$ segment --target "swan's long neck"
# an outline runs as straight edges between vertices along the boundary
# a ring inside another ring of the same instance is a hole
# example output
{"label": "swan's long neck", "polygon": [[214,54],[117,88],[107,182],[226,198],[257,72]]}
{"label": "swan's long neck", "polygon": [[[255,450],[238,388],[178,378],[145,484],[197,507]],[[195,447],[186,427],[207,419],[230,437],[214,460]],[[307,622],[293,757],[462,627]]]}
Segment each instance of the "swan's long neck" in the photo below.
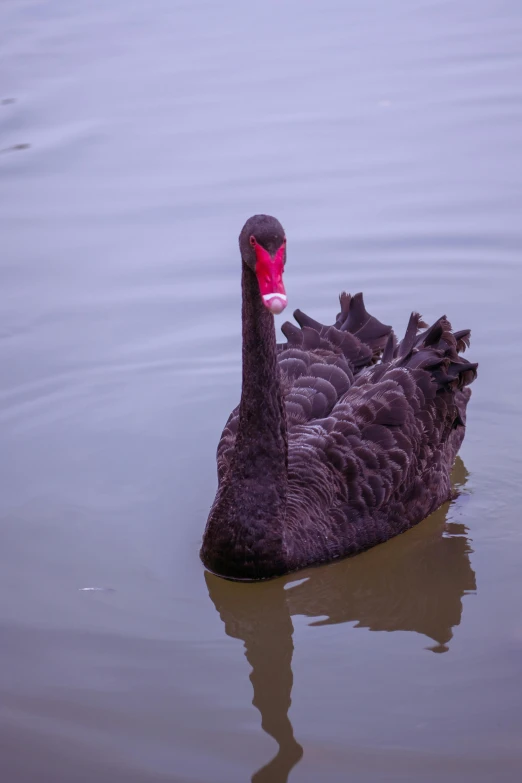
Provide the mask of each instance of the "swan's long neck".
{"label": "swan's long neck", "polygon": [[265,483],[271,478],[273,482],[286,486],[287,466],[287,434],[285,413],[281,390],[279,369],[277,361],[274,317],[263,304],[255,274],[243,262],[242,283],[242,392],[240,405],[239,424],[235,450],[235,468],[245,477],[257,477]]}
{"label": "swan's long neck", "polygon": [[272,315],[263,304],[255,274],[243,263],[242,289],[243,295],[243,378],[238,429],[235,446],[228,473],[222,480],[207,524],[202,551],[202,559],[210,569],[230,578],[255,579],[278,575],[288,571],[285,542],[285,523],[288,453],[286,420],[277,361],[274,322]]}

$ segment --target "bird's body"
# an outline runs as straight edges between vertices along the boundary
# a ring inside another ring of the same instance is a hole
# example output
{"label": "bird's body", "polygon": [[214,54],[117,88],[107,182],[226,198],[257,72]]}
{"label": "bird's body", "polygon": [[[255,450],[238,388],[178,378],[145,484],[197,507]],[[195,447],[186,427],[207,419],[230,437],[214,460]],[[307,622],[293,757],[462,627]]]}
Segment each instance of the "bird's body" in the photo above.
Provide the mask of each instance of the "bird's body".
{"label": "bird's body", "polygon": [[333,326],[323,326],[296,310],[299,328],[287,323],[282,327],[288,343],[276,345],[270,296],[279,296],[287,304],[282,281],[276,294],[264,294],[257,261],[249,259],[244,238],[249,236],[257,257],[266,252],[275,258],[282,229],[275,219],[259,215],[247,222],[240,239],[243,261],[243,383],[241,403],[229,418],[218,447],[218,490],[208,521],[201,552],[203,563],[212,571],[227,578],[254,580],[268,578],[354,554],[401,533],[426,517],[450,497],[450,471],[464,436],[466,407],[477,368],[459,355],[469,341],[469,331],[453,333],[445,316],[419,335],[419,329],[425,326],[417,314],[412,314],[404,339],[397,345],[392,330],[367,313],[361,296],[341,295],[341,310]]}

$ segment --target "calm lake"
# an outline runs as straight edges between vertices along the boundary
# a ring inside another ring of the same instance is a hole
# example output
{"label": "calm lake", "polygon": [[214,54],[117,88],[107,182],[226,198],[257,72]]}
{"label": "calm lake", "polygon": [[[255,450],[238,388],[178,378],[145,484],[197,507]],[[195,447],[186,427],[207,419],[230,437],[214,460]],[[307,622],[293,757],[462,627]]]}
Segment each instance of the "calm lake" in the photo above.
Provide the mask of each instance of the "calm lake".
{"label": "calm lake", "polygon": [[[239,0],[2,0],[0,11],[0,777],[6,783],[338,783],[518,783],[522,775],[522,8],[520,0],[270,0],[246,3]],[[456,329],[472,328],[470,360],[481,362],[469,409],[467,437],[453,473],[459,497],[409,533],[352,559],[257,586],[228,583],[205,573],[197,552],[216,485],[215,449],[223,426],[240,393],[240,263],[236,238],[247,216],[264,211],[279,217],[288,234],[287,315],[297,306],[321,322],[334,322],[340,290],[364,291],[368,310],[402,334],[413,308],[431,322],[445,312]]]}

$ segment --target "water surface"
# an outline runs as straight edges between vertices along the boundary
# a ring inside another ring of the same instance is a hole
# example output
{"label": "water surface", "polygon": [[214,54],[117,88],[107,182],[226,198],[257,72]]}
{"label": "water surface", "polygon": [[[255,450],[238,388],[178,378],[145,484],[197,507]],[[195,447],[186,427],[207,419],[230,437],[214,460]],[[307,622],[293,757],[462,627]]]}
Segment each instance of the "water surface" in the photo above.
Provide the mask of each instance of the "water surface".
{"label": "water surface", "polygon": [[[258,3],[157,0],[4,0],[0,9],[0,378],[0,773],[5,781],[71,783],[170,782],[345,783],[518,782],[522,771],[521,474],[522,313],[520,306],[522,231],[522,9],[518,2],[398,0],[383,2],[274,0]],[[364,290],[369,311],[402,331],[413,308],[432,321],[445,312],[456,327],[473,329],[471,359],[480,361],[464,446],[453,476],[460,495],[416,529],[357,558],[261,585],[231,585],[205,573],[197,557],[200,539],[216,486],[215,449],[223,423],[238,399],[240,376],[240,272],[236,238],[246,217],[261,210],[279,216],[288,234],[287,290],[291,305],[331,323],[340,290]]]}

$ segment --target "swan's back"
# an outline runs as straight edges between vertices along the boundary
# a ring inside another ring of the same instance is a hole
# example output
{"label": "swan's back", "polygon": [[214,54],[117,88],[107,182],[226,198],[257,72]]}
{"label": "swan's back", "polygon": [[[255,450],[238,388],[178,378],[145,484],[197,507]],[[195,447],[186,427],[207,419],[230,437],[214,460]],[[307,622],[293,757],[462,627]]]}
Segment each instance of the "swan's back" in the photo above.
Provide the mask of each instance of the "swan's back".
{"label": "swan's back", "polygon": [[[361,293],[353,297],[343,293],[337,322],[330,326],[320,324],[299,311],[294,314],[299,326],[287,323],[282,327],[288,342],[277,347],[288,429],[288,492],[285,523],[288,561],[298,567],[352,554],[384,541],[421,521],[450,497],[450,471],[465,432],[466,406],[470,396],[468,386],[476,376],[476,366],[460,356],[469,343],[469,331],[454,332],[444,316],[427,329],[418,314],[412,314],[404,339],[398,345],[392,329],[366,313]],[[238,423],[238,409],[234,410],[227,424],[218,448],[218,466],[220,479],[226,475],[233,450]]]}
{"label": "swan's back", "polygon": [[[398,346],[390,328],[381,360],[375,363],[380,347],[377,335],[384,327],[367,319],[369,338],[360,341],[367,346],[366,361],[351,364],[353,379],[344,390],[338,382],[339,396],[330,408],[330,399],[325,400],[322,418],[306,417],[315,394],[324,394],[324,387],[305,390],[309,375],[297,378],[290,390],[289,465],[289,489],[287,519],[295,559],[300,559],[302,552],[323,547],[325,560],[356,553],[407,529],[423,519],[450,497],[450,472],[465,431],[466,406],[472,392],[467,388],[476,376],[476,365],[468,362],[460,354],[469,343],[469,331],[453,333],[445,316],[418,335],[419,327],[425,327],[418,314],[412,314],[405,337]],[[331,330],[306,320],[304,342],[312,330],[324,340],[331,339]],[[320,346],[309,352],[311,362],[315,362],[315,354],[325,349]],[[300,338],[293,329],[286,331],[296,343]],[[296,358],[295,349],[290,346],[281,353],[289,352]],[[336,371],[343,359],[332,365]]]}

